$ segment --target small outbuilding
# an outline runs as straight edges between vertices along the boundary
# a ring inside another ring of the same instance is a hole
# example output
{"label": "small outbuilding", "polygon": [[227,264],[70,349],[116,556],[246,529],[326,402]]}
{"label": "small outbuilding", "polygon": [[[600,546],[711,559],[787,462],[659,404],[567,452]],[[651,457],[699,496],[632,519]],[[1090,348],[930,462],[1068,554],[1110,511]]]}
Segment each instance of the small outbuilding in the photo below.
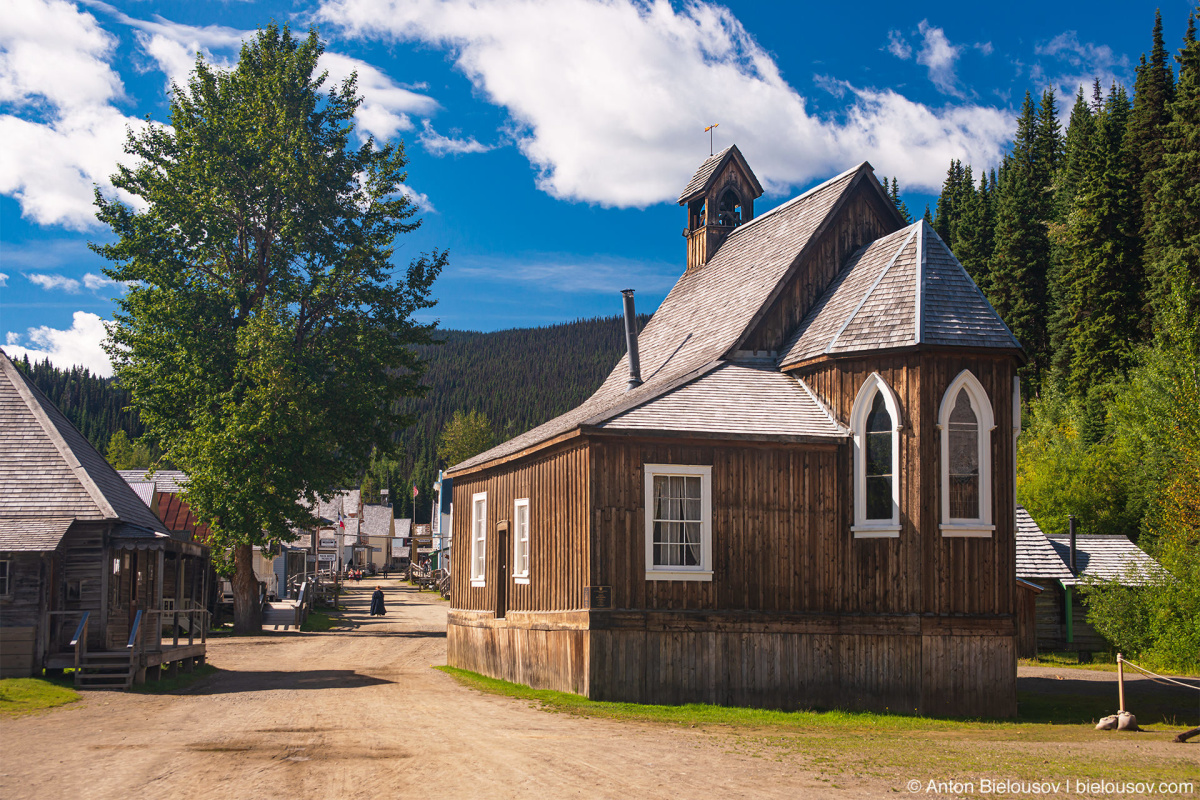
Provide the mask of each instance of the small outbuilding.
{"label": "small outbuilding", "polygon": [[44,669],[76,668],[77,686],[120,687],[145,678],[147,670],[170,664],[190,668],[205,657],[207,624],[206,593],[210,590],[208,549],[182,535],[173,536],[163,522],[56,407],[25,376],[6,356],[0,353],[0,676],[37,676]]}

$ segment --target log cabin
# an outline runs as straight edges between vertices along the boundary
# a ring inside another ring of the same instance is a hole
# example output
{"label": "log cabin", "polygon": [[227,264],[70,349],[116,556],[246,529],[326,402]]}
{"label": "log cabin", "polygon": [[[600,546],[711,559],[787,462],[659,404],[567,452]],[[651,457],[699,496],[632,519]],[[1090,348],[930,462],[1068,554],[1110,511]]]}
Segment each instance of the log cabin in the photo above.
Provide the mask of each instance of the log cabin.
{"label": "log cabin", "polygon": [[931,226],[903,220],[866,162],[757,217],[752,206],[763,190],[736,145],[705,160],[678,199],[687,210],[686,267],[640,335],[633,327],[631,292],[625,292],[629,349],[597,391],[582,406],[451,468],[454,540],[447,658],[451,665],[532,686],[574,692],[594,699],[671,704],[694,702],[779,708],[841,708],[998,717],[1016,714],[1016,578],[1014,574],[1014,452],[1019,423],[1020,345]]}
{"label": "log cabin", "polygon": [[48,400],[4,354],[0,353],[0,677],[32,676],[73,666],[77,687],[121,688],[146,679],[148,670],[191,668],[205,658],[208,614],[204,606],[210,575],[208,548],[192,541],[189,530],[173,534],[129,484],[118,474],[52,402]]}

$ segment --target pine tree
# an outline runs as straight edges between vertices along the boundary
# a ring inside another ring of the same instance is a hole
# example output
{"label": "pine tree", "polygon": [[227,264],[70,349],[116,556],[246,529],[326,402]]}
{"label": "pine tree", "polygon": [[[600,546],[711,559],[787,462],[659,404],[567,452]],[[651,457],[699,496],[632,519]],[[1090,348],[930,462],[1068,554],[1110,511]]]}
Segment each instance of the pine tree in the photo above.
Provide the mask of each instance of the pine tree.
{"label": "pine tree", "polygon": [[897,179],[893,176],[891,180],[890,194],[889,195],[894,205],[907,224],[912,222],[911,215],[905,203],[900,198]]}
{"label": "pine tree", "polygon": [[927,204],[922,218],[926,223],[932,226],[934,221],[929,205]]}
{"label": "pine tree", "polygon": [[[1064,314],[1070,325],[1063,339],[1070,356],[1066,385],[1075,398],[1088,401],[1094,387],[1126,369],[1137,341],[1140,316],[1140,243],[1135,225],[1138,196],[1132,179],[1126,132],[1131,108],[1125,90],[1114,86],[1096,123],[1086,177],[1068,217],[1065,240],[1067,257],[1064,263]],[[1090,414],[1092,425],[1102,422]]]}
{"label": "pine tree", "polygon": [[991,211],[991,193],[986,173],[982,178],[979,189],[966,194],[955,229],[955,238],[952,249],[970,276],[986,293],[988,289],[988,264],[992,253],[994,226]]}
{"label": "pine tree", "polygon": [[951,244],[952,236],[952,228],[958,212],[964,178],[964,173],[961,161],[956,159],[951,161],[937,202],[936,213],[933,224],[934,229],[947,244]]}
{"label": "pine tree", "polygon": [[1046,143],[1038,139],[1045,131],[1030,95],[1027,91],[1017,126],[1012,152],[1002,165],[996,208],[995,238],[988,279],[989,299],[1024,347],[1029,360],[1022,370],[1025,385],[1031,394],[1038,393],[1049,354],[1047,325],[1050,246],[1048,230],[1050,173],[1046,164]]}
{"label": "pine tree", "polygon": [[1169,107],[1170,121],[1165,125],[1160,166],[1150,174],[1148,184],[1154,195],[1145,215],[1148,298],[1157,326],[1168,305],[1173,288],[1183,293],[1184,304],[1195,314],[1200,310],[1200,45],[1196,39],[1195,16],[1191,14],[1183,47],[1178,56],[1179,77],[1174,99]]}
{"label": "pine tree", "polygon": [[[1138,202],[1134,209],[1136,230],[1143,239],[1153,239],[1151,232],[1156,187],[1153,176],[1162,166],[1166,143],[1166,131],[1175,94],[1175,80],[1163,42],[1161,13],[1157,11],[1152,36],[1152,47],[1149,61],[1143,56],[1137,71],[1132,112],[1130,116],[1127,136],[1130,155],[1131,178],[1138,194]],[[1144,255],[1146,264],[1156,262],[1162,254],[1156,252]],[[1143,331],[1148,331],[1153,315],[1149,313],[1143,316]],[[1147,297],[1147,305],[1152,307],[1153,301]]]}

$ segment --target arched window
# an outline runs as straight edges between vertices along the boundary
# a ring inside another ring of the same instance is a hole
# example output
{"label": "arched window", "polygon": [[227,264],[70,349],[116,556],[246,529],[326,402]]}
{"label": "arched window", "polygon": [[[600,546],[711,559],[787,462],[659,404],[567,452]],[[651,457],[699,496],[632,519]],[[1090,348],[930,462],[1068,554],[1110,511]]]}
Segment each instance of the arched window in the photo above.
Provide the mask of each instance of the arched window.
{"label": "arched window", "polygon": [[981,384],[969,371],[964,370],[953,381],[943,397],[937,423],[941,433],[941,529],[944,536],[990,536],[993,530],[991,499],[991,432],[994,427],[994,416],[990,402]]}
{"label": "arched window", "polygon": [[854,439],[854,524],[852,530],[855,538],[898,537],[900,532],[899,509],[899,439],[900,415],[897,401],[889,386],[876,372],[864,382],[856,398],[851,415],[851,427]]}
{"label": "arched window", "polygon": [[742,206],[741,201],[734,189],[727,189],[721,196],[718,206],[718,225],[729,227],[736,227],[742,223]]}

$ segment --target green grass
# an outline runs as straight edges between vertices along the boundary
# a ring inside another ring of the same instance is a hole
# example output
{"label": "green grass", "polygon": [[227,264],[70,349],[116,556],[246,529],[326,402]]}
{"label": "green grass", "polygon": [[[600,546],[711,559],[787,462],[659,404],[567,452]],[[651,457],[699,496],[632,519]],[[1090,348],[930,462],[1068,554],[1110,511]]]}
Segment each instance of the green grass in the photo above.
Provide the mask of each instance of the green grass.
{"label": "green grass", "polygon": [[299,629],[304,632],[326,632],[332,630],[341,626],[343,621],[339,618],[330,613],[326,613],[321,611],[314,610],[309,613]]}
{"label": "green grass", "polygon": [[211,664],[206,663],[197,667],[190,673],[186,673],[181,669],[175,677],[167,677],[164,670],[164,677],[157,680],[148,680],[143,684],[134,684],[129,691],[141,694],[171,694],[186,688],[196,682],[217,673],[219,669]]}
{"label": "green grass", "polygon": [[81,695],[73,689],[52,681],[35,678],[11,678],[0,680],[0,716],[19,716],[76,702],[81,699]]}
{"label": "green grass", "polygon": [[[1069,775],[1074,779],[1131,780],[1195,780],[1196,750],[1173,745],[1157,753],[1142,749],[1151,741],[1163,741],[1189,725],[1156,725],[1156,734],[1122,735],[1094,730],[1090,720],[1097,704],[1112,705],[1094,697],[1020,695],[1021,716],[1014,720],[953,719],[925,717],[913,714],[807,710],[786,711],[693,704],[674,706],[594,701],[569,693],[535,689],[446,666],[435,667],[471,688],[528,702],[545,711],[634,723],[697,729],[735,753],[798,764],[832,780],[857,775],[897,779],[974,775],[1039,781],[1053,775]],[[1111,743],[1121,748],[1120,758],[1096,746]]]}

